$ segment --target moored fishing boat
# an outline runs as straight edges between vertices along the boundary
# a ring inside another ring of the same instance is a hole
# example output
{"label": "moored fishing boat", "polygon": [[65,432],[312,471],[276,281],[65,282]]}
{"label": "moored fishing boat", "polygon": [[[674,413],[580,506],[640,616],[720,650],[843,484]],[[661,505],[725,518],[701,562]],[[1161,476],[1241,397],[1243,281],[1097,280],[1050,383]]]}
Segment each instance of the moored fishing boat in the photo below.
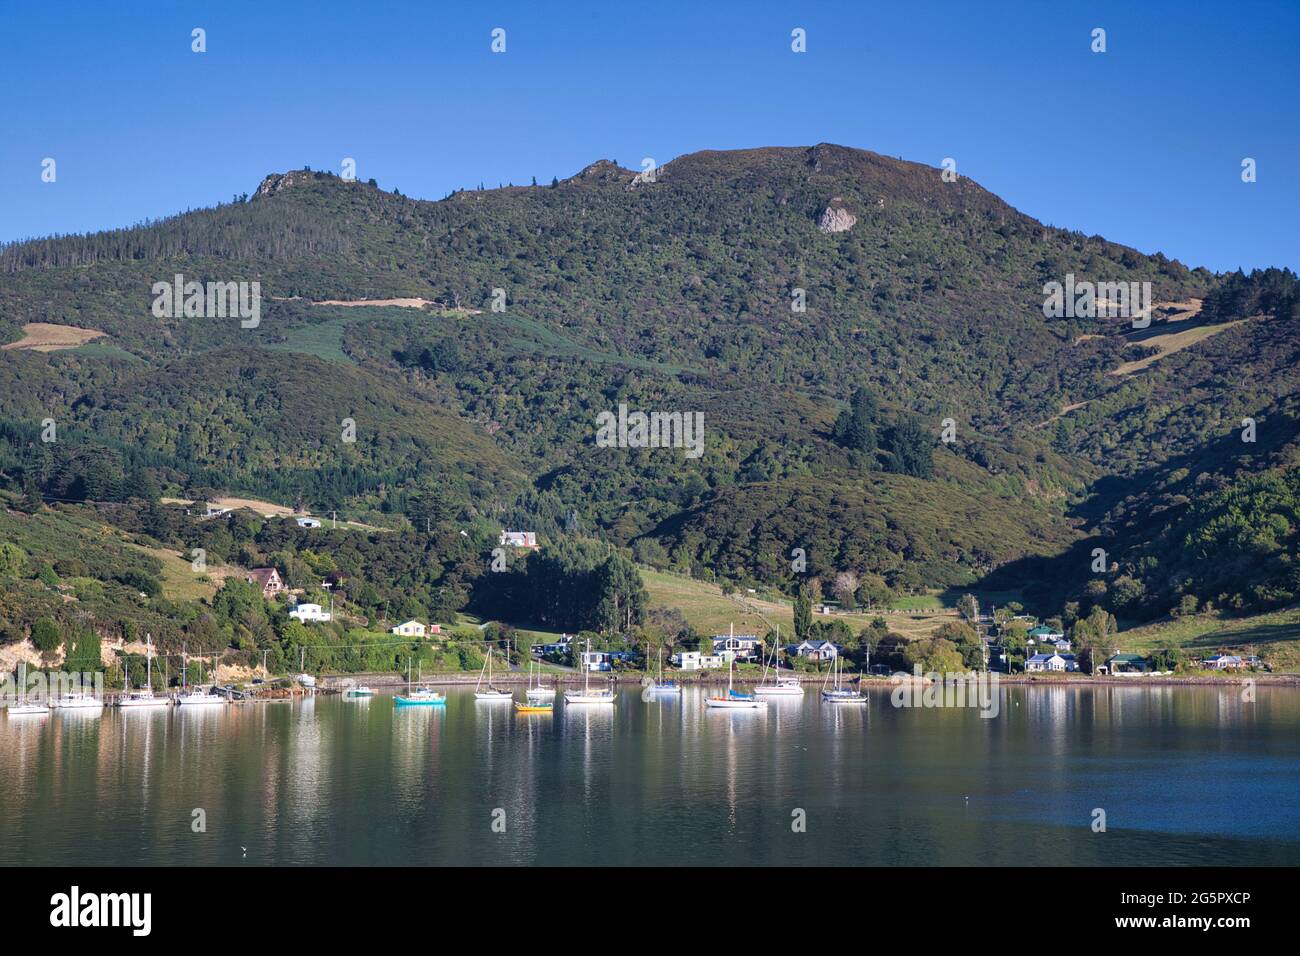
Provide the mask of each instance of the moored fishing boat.
{"label": "moored fishing boat", "polygon": [[553,702],[530,701],[525,702],[516,700],[514,703],[514,708],[517,713],[553,713],[554,707]]}

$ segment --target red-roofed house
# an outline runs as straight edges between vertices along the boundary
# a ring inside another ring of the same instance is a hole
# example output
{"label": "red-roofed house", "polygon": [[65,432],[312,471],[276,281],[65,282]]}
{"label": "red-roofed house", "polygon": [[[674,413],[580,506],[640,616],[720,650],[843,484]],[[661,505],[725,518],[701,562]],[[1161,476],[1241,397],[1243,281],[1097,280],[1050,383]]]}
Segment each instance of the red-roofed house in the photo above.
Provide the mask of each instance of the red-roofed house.
{"label": "red-roofed house", "polygon": [[251,583],[256,583],[262,588],[263,596],[269,599],[284,589],[284,584],[276,568],[255,568],[248,573],[245,580]]}

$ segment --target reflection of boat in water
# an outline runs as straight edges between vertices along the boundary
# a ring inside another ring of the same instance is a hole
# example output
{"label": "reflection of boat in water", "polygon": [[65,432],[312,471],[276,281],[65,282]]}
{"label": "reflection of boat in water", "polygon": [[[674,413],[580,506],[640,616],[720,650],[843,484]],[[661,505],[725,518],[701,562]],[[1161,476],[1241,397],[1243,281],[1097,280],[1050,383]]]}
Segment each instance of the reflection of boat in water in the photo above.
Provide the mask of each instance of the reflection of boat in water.
{"label": "reflection of boat in water", "polygon": [[[780,645],[779,628],[779,623],[776,628],[776,636],[770,661],[765,667],[764,678],[755,689],[755,694],[759,696],[803,696],[805,690],[797,677],[782,677],[775,674],[778,670],[778,657]],[[774,682],[770,684],[766,683],[768,664],[775,675]]]}
{"label": "reflection of boat in water", "polygon": [[707,708],[728,709],[740,709],[751,710],[760,709],[766,707],[766,702],[752,694],[745,694],[733,688],[734,655],[728,658],[729,670],[727,693],[723,695],[706,697],[705,704]]}
{"label": "reflection of boat in water", "polygon": [[147,634],[146,653],[146,683],[144,687],[131,692],[129,682],[129,663],[126,668],[124,683],[124,694],[117,702],[117,706],[126,708],[166,706],[170,705],[171,701],[167,696],[155,696],[152,687],[152,636]]}
{"label": "reflection of boat in water", "polygon": [[[616,699],[614,693],[611,689],[597,690],[591,690],[589,686],[589,670],[584,663],[583,669],[584,677],[584,686],[582,691],[565,691],[564,696],[565,704],[599,704],[612,705]],[[590,639],[587,643],[588,651],[590,650]]]}

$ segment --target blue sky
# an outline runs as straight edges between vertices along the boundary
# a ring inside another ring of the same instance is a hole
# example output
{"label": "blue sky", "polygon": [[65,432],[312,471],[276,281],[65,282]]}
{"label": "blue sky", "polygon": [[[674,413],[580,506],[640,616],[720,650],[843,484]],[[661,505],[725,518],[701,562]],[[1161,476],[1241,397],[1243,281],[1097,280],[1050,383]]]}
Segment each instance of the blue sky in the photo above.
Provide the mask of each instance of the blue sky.
{"label": "blue sky", "polygon": [[[24,3],[0,0],[0,239],[107,228],[215,203],[252,190],[267,172],[303,167],[338,169],[343,156],[356,158],[358,176],[421,198],[440,198],[454,188],[565,177],[599,157],[636,167],[646,155],[660,163],[698,149],[835,142],[931,164],[954,156],[958,169],[1035,218],[1219,270],[1270,265],[1300,266],[1300,185],[1293,167],[1300,154],[1300,2],[1087,3],[708,2],[583,3],[203,2]],[[790,30],[807,29],[808,53],[791,53]],[[1107,53],[1090,52],[1092,28],[1107,29]],[[1241,183],[1242,158],[1257,159],[1258,182]],[[193,27],[207,30],[207,53],[190,52]],[[494,27],[506,29],[506,54],[489,51]],[[44,157],[57,161],[57,183],[40,182]]]}

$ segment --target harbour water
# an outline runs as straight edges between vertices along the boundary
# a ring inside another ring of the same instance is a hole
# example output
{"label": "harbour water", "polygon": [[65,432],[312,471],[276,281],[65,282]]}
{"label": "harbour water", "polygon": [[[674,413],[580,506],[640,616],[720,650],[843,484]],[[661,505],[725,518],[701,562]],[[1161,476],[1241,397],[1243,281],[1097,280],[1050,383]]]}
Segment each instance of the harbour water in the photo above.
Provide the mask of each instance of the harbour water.
{"label": "harbour water", "polygon": [[[516,715],[509,703],[475,702],[469,689],[449,689],[446,707],[396,708],[386,693],[363,701],[331,696],[281,703],[0,717],[0,865],[593,864],[716,865],[1300,865],[1300,690],[1260,687],[1253,702],[1243,701],[1240,687],[1003,686],[999,716],[984,720],[975,709],[895,708],[885,690],[874,690],[866,706],[827,706],[816,693],[770,703],[765,712],[705,710],[702,687],[647,703],[639,686],[623,689],[614,707],[556,705],[555,714]],[[1097,809],[1105,812],[1105,832],[1094,832]]]}

